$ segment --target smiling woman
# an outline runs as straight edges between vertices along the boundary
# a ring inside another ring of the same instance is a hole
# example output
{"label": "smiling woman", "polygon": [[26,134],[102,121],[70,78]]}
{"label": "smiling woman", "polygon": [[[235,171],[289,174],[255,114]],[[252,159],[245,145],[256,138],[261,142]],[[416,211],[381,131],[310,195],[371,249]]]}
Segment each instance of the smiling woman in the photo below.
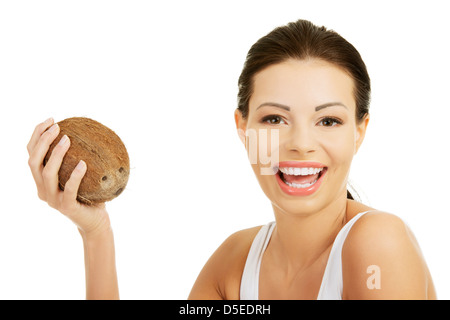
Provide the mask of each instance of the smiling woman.
{"label": "smiling woman", "polygon": [[[267,151],[272,161],[251,161],[251,166],[262,189],[272,205],[276,220],[264,226],[240,231],[230,236],[210,258],[201,272],[190,294],[193,299],[435,299],[435,293],[430,274],[414,237],[403,221],[394,215],[378,211],[348,197],[347,184],[352,159],[362,144],[369,121],[370,79],[364,63],[357,50],[337,33],[304,20],[300,20],[274,30],[254,44],[250,50],[239,80],[238,107],[235,113],[236,126],[242,141],[250,154],[249,146],[255,145]],[[375,276],[377,285],[371,285]],[[375,269],[377,274],[367,274]],[[263,135],[253,133],[268,132]]]}
{"label": "smiling woman", "polygon": [[[347,183],[352,160],[363,142],[369,121],[370,81],[365,65],[357,50],[337,33],[304,20],[300,20],[276,29],[256,42],[249,51],[239,82],[238,106],[234,114],[237,131],[250,157],[250,164],[263,191],[272,204],[275,220],[265,225],[236,232],[223,242],[202,269],[189,295],[190,299],[434,299],[436,295],[430,274],[413,234],[401,219],[348,198]],[[90,299],[118,299],[119,293],[115,261],[114,238],[108,212],[104,204],[88,206],[77,201],[77,192],[88,169],[87,163],[81,160],[70,174],[63,191],[59,188],[58,173],[64,158],[70,147],[70,138],[57,139],[61,129],[51,118],[36,126],[28,145],[29,164],[40,198],[69,218],[78,228],[84,244],[86,287],[86,297]],[[50,145],[55,141],[55,146],[44,166],[44,160]],[[264,157],[252,157],[256,149],[263,150]]]}

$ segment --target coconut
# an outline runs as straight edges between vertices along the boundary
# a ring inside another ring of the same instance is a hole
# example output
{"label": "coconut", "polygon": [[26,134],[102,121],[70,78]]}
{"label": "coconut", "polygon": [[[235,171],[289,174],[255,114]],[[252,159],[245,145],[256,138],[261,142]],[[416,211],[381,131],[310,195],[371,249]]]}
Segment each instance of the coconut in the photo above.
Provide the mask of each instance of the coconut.
{"label": "coconut", "polygon": [[87,170],[80,184],[77,197],[77,200],[84,204],[91,205],[102,203],[109,201],[120,195],[127,185],[130,170],[129,165],[129,157],[125,145],[116,133],[102,124],[92,119],[81,117],[74,117],[57,122],[60,128],[60,132],[58,136],[50,146],[48,151],[44,159],[44,165],[46,164],[54,148],[61,139],[63,135],[67,135],[70,140],[70,146],[64,157],[58,174],[59,180],[59,186],[62,191],[65,185],[74,169],[81,159],[87,164]]}

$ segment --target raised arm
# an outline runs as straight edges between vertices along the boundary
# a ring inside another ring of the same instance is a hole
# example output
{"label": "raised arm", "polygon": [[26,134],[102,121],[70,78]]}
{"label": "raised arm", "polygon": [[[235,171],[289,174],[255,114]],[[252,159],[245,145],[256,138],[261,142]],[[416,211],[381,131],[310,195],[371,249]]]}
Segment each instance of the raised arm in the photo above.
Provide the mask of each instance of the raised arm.
{"label": "raised arm", "polygon": [[36,184],[39,198],[47,203],[51,207],[59,211],[73,222],[77,226],[83,241],[85,257],[86,285],[86,299],[119,299],[119,294],[115,260],[115,251],[113,234],[108,214],[104,204],[97,206],[87,206],[80,203],[76,200],[78,189],[81,181],[87,170],[86,164],[81,160],[75,168],[65,186],[65,191],[59,189],[58,172],[64,156],[70,145],[70,141],[65,135],[60,141],[53,151],[49,160],[44,168],[43,161],[50,145],[59,133],[59,127],[51,118],[37,125],[27,146],[29,157],[28,163]]}

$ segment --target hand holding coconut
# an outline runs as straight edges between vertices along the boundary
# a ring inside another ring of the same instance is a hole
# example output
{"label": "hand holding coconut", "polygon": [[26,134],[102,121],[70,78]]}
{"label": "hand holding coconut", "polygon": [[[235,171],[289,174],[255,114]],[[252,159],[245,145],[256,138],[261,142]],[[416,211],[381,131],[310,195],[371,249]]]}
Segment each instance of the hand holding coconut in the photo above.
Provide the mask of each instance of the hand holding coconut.
{"label": "hand holding coconut", "polygon": [[48,119],[36,127],[27,147],[29,155],[29,165],[37,187],[38,195],[41,200],[45,201],[53,208],[61,212],[75,223],[82,234],[88,235],[102,229],[107,229],[110,227],[109,222],[109,218],[104,205],[90,206],[85,205],[77,201],[79,186],[87,170],[86,164],[81,158],[65,183],[64,191],[61,190],[58,174],[64,157],[69,149],[71,141],[65,134],[61,139],[56,141],[53,151],[44,166],[44,159],[48,153],[49,147],[60,133],[60,128],[58,124],[54,124],[53,119]]}

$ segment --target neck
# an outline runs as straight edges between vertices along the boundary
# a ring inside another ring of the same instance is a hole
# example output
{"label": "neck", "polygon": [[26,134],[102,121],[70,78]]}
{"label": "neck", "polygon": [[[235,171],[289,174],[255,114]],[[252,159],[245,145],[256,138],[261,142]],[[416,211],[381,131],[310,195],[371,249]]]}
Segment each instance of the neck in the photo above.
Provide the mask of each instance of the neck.
{"label": "neck", "polygon": [[277,255],[277,259],[287,267],[287,270],[300,270],[311,265],[330,250],[335,238],[344,224],[346,223],[347,199],[341,197],[326,207],[317,212],[301,215],[283,212],[280,208],[274,207],[274,211],[277,225],[272,237],[270,245],[274,250],[271,251]]}

